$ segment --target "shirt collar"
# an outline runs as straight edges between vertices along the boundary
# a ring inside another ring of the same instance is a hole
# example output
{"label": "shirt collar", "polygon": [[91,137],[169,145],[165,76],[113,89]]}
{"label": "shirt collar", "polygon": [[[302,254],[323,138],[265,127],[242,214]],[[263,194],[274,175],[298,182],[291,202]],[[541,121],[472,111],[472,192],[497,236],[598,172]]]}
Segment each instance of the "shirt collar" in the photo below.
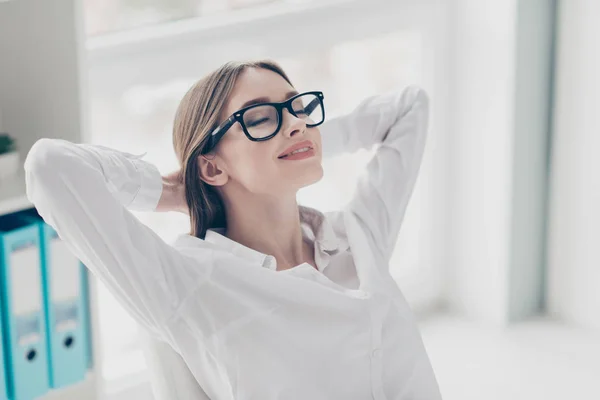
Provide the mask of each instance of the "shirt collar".
{"label": "shirt collar", "polygon": [[265,267],[274,269],[274,264],[273,260],[269,258],[270,256],[262,253],[239,243],[225,236],[224,235],[225,228],[209,228],[206,233],[204,240],[213,244],[234,254],[252,262],[256,262]]}
{"label": "shirt collar", "polygon": [[330,222],[323,213],[316,209],[310,207],[299,205],[301,225],[306,236],[308,237],[318,245],[321,250],[333,252],[346,250],[346,242],[337,236]]}
{"label": "shirt collar", "polygon": [[[334,253],[345,250],[348,246],[347,242],[341,238],[337,236],[332,226],[324,214],[318,210],[307,206],[299,205],[300,219],[303,235],[315,243],[316,250]],[[272,255],[268,255],[248,247],[224,236],[225,228],[212,228],[208,229],[204,240],[229,251],[236,255],[257,263],[269,269],[275,269],[276,265],[275,259]]]}

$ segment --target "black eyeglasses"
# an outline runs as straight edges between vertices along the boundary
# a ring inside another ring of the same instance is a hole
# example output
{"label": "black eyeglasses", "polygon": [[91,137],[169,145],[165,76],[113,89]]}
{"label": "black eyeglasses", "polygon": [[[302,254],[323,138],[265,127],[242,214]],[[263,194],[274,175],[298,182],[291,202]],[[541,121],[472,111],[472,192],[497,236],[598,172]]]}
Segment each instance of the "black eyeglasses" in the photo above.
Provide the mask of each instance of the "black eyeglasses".
{"label": "black eyeglasses", "polygon": [[281,127],[283,118],[282,111],[285,108],[293,115],[306,121],[306,127],[314,127],[324,123],[325,113],[323,103],[324,94],[319,91],[312,91],[298,94],[283,102],[262,103],[249,106],[238,110],[211,132],[209,140],[200,154],[205,154],[211,151],[216,145],[226,132],[235,122],[239,122],[247,138],[252,141],[265,141],[270,139],[278,133]]}

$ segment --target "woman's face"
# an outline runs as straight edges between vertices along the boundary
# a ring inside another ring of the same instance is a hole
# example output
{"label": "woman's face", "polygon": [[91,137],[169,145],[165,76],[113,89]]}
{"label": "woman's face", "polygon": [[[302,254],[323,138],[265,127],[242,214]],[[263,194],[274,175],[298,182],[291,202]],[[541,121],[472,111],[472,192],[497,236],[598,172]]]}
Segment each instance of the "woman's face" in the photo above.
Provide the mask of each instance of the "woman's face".
{"label": "woman's face", "polygon": [[[258,142],[249,140],[244,133],[240,124],[236,122],[223,136],[213,151],[200,160],[204,180],[215,186],[221,186],[227,183],[236,183],[252,193],[277,196],[283,194],[296,193],[298,189],[319,181],[323,177],[321,142],[319,127],[307,127],[305,121],[290,114],[287,109],[282,109],[282,127],[272,139]],[[238,78],[227,104],[220,117],[220,123],[238,110],[245,107],[249,101],[258,99],[262,102],[281,102],[290,98],[297,92],[285,79],[275,72],[260,68],[247,68]],[[289,147],[305,140],[312,142],[313,156],[297,160],[277,158]]]}

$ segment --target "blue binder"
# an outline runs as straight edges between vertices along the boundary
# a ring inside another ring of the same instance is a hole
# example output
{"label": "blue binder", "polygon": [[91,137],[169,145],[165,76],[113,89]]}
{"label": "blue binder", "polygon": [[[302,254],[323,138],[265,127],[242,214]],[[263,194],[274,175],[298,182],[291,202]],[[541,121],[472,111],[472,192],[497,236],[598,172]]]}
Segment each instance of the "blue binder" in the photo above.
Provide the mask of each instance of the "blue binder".
{"label": "blue binder", "polygon": [[39,225],[13,214],[0,217],[0,284],[2,303],[6,368],[8,396],[11,400],[31,400],[46,393],[49,388],[47,345],[43,296]]}
{"label": "blue binder", "polygon": [[82,296],[84,304],[84,311],[82,321],[82,323],[85,328],[86,334],[85,338],[87,347],[86,354],[87,361],[86,364],[88,369],[93,369],[93,345],[92,338],[91,315],[90,303],[89,290],[89,272],[86,266],[82,262],[82,272],[81,276],[82,284]]}
{"label": "blue binder", "polygon": [[83,286],[83,271],[85,267],[72,253],[65,243],[51,226],[43,221],[35,209],[20,213],[33,222],[39,225],[43,272],[43,282],[44,304],[46,316],[46,331],[48,339],[49,371],[50,387],[59,388],[79,382],[85,379],[88,363],[88,354],[86,317],[87,311]]}
{"label": "blue binder", "polygon": [[2,301],[0,295],[0,400],[7,400],[8,398],[6,383],[6,379],[4,367],[5,363],[6,363],[3,349],[4,345],[3,343],[4,339],[4,334],[2,322]]}

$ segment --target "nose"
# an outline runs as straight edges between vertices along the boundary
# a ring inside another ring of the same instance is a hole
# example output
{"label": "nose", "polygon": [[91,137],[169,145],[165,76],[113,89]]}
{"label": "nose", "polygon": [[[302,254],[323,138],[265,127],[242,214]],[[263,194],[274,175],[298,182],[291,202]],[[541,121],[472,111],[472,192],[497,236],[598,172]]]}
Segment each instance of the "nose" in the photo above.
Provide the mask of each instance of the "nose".
{"label": "nose", "polygon": [[284,108],[282,112],[283,123],[282,123],[284,135],[290,137],[295,135],[299,133],[303,133],[306,129],[306,120],[297,117],[292,114],[288,110]]}

